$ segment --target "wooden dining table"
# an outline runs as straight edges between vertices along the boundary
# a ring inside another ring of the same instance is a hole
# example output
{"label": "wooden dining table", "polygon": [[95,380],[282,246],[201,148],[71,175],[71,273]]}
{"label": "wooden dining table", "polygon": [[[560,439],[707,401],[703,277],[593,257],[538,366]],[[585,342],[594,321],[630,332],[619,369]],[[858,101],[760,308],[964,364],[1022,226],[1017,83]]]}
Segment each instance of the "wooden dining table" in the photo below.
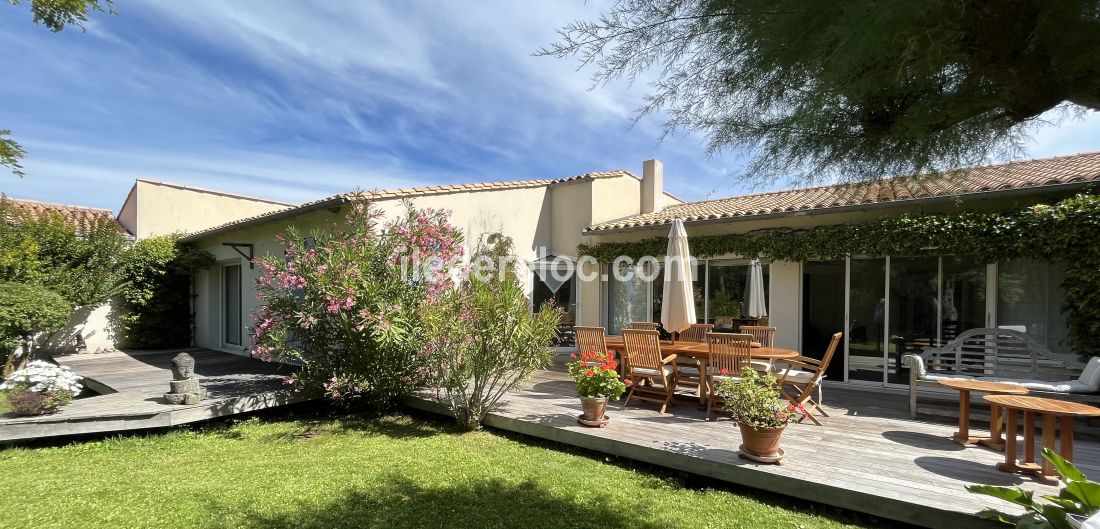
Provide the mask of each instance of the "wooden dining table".
{"label": "wooden dining table", "polygon": [[[709,346],[705,343],[681,341],[660,341],[660,347],[663,354],[675,354],[679,357],[684,356],[704,360],[709,357]],[[749,352],[752,359],[765,360],[771,363],[777,360],[791,359],[799,356],[798,352],[794,350],[774,347],[762,347],[759,343],[753,342]],[[623,337],[609,336],[605,340],[606,348],[620,353],[625,349]]]}
{"label": "wooden dining table", "polygon": [[[682,341],[670,341],[662,340],[659,345],[663,355],[675,354],[678,358],[687,357],[700,360],[699,367],[700,380],[706,381],[707,377],[707,367],[709,355],[709,347],[706,343]],[[750,358],[760,360],[766,360],[770,366],[777,360],[793,359],[799,356],[798,352],[790,349],[771,347],[764,347],[756,342],[751,342]],[[620,353],[620,358],[625,348],[624,339],[620,336],[609,336],[604,339],[607,349]],[[707,392],[701,386],[697,394],[701,404],[707,397]]]}

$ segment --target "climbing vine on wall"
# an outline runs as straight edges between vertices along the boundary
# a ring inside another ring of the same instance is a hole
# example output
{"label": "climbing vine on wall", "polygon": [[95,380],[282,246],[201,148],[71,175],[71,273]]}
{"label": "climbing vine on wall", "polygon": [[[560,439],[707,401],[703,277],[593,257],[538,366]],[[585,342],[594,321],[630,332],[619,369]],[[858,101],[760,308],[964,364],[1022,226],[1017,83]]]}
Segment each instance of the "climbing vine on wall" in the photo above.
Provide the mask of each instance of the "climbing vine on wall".
{"label": "climbing vine on wall", "polygon": [[[778,228],[735,234],[689,237],[692,254],[699,258],[735,255],[776,260],[840,259],[850,255],[878,256],[971,255],[988,262],[1025,257],[1064,265],[1066,273],[1063,286],[1067,300],[1063,310],[1067,316],[1070,346],[1083,357],[1100,355],[1100,195],[1082,193],[1050,205],[1038,204],[1021,210],[1002,212],[963,212],[947,214],[903,215],[862,223],[829,225],[800,230]],[[588,255],[608,264],[619,256],[639,257],[664,255],[668,238],[654,237],[632,242],[579,245],[577,255]]]}

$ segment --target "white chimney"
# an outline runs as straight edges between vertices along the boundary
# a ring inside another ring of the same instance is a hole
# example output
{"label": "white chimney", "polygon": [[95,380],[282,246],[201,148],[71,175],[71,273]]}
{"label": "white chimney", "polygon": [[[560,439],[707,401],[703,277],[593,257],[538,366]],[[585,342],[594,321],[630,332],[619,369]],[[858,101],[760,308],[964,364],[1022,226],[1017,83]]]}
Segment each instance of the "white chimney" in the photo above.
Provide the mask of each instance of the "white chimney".
{"label": "white chimney", "polygon": [[641,194],[640,213],[644,214],[653,212],[662,209],[663,203],[663,164],[657,159],[643,161],[643,176],[641,186]]}

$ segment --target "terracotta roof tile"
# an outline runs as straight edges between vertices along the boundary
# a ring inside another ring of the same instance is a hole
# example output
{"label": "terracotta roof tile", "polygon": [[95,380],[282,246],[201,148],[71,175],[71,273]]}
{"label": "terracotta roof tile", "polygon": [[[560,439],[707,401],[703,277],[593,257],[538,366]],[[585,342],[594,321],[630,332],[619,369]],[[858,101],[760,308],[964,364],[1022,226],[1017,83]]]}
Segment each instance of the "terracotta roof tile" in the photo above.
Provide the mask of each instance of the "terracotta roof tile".
{"label": "terracotta roof tile", "polygon": [[121,233],[129,234],[127,230],[118,223],[111,210],[91,207],[51,203],[22,199],[15,199],[3,195],[0,200],[9,205],[16,211],[36,218],[48,214],[56,214],[75,227],[79,227],[83,225],[90,225],[105,221],[114,224]]}
{"label": "terracotta roof tile", "polygon": [[668,225],[677,217],[686,222],[727,219],[733,220],[762,215],[779,214],[803,210],[823,210],[869,204],[908,201],[948,196],[960,196],[984,192],[1100,181],[1100,151],[1050,158],[1016,161],[994,165],[952,170],[934,176],[916,177],[900,177],[874,182],[801,188],[672,205],[658,212],[632,216],[591,226],[584,231],[590,233]]}
{"label": "terracotta roof tile", "polygon": [[[625,170],[612,170],[614,171],[593,172],[557,179],[540,179],[459,184],[436,185],[412,188],[366,191],[361,194],[368,200],[377,199],[408,198],[462,192],[544,187],[571,182],[625,176],[638,177]],[[245,218],[196,232],[183,238],[184,241],[192,241],[221,232],[274,219],[293,216],[324,207],[335,206],[349,201],[354,197],[354,193],[347,193],[301,204],[294,207]]]}

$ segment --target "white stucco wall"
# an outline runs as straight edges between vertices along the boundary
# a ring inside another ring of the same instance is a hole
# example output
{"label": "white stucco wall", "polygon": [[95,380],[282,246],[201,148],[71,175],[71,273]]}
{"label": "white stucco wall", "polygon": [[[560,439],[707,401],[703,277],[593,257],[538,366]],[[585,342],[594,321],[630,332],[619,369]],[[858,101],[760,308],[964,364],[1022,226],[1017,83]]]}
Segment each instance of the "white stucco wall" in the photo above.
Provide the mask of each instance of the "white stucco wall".
{"label": "white stucco wall", "polygon": [[287,208],[288,204],[261,199],[192,188],[172,184],[138,179],[122,207],[118,219],[138,239],[159,235],[165,235],[177,232],[191,233],[240,219]]}
{"label": "white stucco wall", "polygon": [[800,262],[775,261],[770,264],[770,287],[769,324],[776,327],[775,346],[780,347],[800,350],[800,328],[801,266]]}
{"label": "white stucco wall", "polygon": [[73,352],[79,350],[85,350],[89,352],[110,351],[116,348],[114,332],[111,320],[114,315],[114,302],[108,302],[92,307],[81,307],[76,309],[71,316],[68,324],[57,332],[45,337],[45,341],[42,345],[48,352]]}
{"label": "white stucco wall", "polygon": [[[441,193],[411,198],[414,207],[451,210],[451,222],[463,231],[467,256],[476,250],[479,240],[488,234],[499,233],[513,240],[518,257],[527,260],[538,257],[539,250],[572,257],[581,239],[581,230],[590,224],[623,210],[620,206],[612,207],[617,212],[594,218],[595,187],[606,197],[613,196],[623,202],[623,193],[635,193],[633,200],[626,201],[637,211],[639,185],[634,177],[625,176],[568,182],[550,186]],[[218,266],[195,274],[196,307],[195,345],[241,353],[247,346],[247,329],[251,327],[251,315],[257,308],[255,286],[260,270],[248,268],[248,263],[231,248],[222,244],[228,242],[255,244],[255,256],[282,255],[283,248],[274,238],[291,224],[303,234],[342,221],[345,212],[320,211],[231,231],[203,239],[195,243],[198,248],[210,252],[218,261]],[[245,347],[225,347],[222,343],[222,266],[242,264],[242,304],[244,315],[242,322]],[[388,219],[404,212],[404,207],[400,199],[383,199],[374,201]],[[592,297],[599,303],[599,287],[578,285],[582,304]],[[578,308],[582,317],[598,316],[598,310],[585,305]]]}

